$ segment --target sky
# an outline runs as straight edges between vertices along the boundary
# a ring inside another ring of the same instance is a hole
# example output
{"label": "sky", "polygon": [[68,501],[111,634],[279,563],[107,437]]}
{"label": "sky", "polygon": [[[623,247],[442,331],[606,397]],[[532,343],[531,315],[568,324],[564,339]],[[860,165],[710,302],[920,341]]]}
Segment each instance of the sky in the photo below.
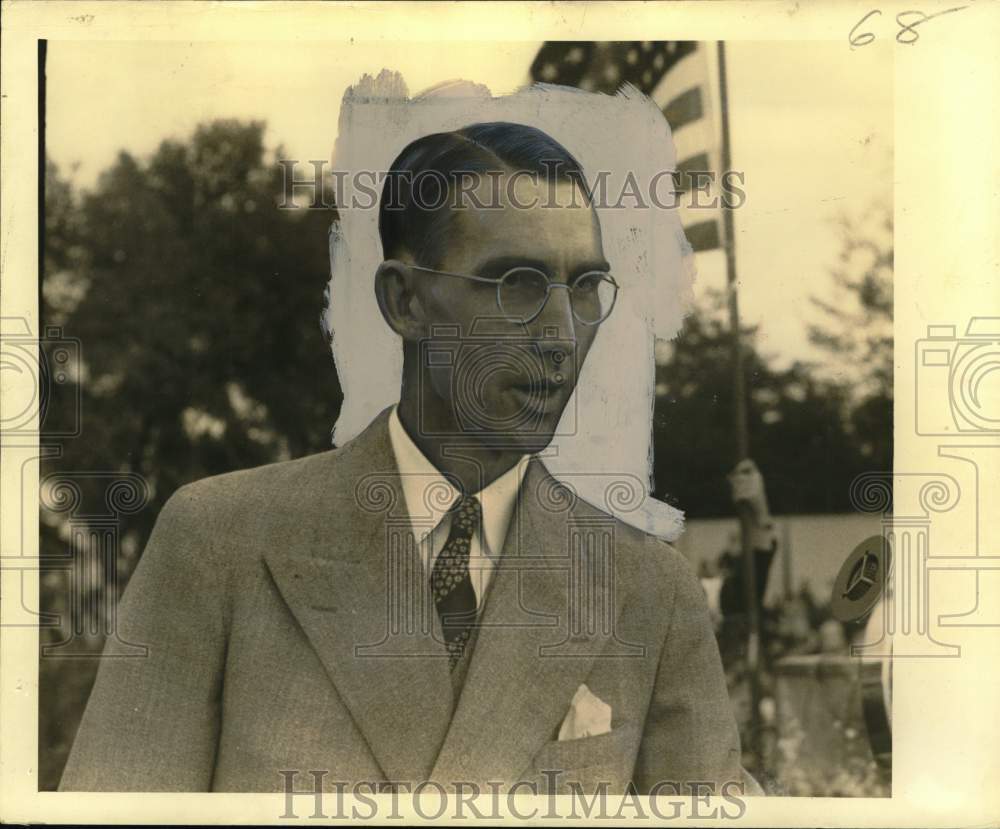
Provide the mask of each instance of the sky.
{"label": "sky", "polygon": [[[826,359],[807,342],[806,323],[819,317],[809,297],[831,295],[829,270],[836,262],[841,237],[833,221],[840,215],[858,216],[876,201],[891,204],[893,125],[891,50],[873,46],[851,52],[845,43],[809,42],[735,42],[727,45],[732,166],[746,174],[747,203],[735,213],[737,262],[742,320],[760,326],[759,345],[780,366],[796,359]],[[496,96],[514,91],[528,81],[528,69],[540,43],[411,43],[333,41],[288,43],[220,42],[49,42],[47,70],[47,151],[56,164],[80,186],[89,187],[122,149],[144,158],[153,152],[164,138],[187,138],[199,122],[222,117],[266,119],[269,145],[282,145],[291,159],[328,159],[335,139],[342,92],[365,73],[377,74],[383,67],[400,71],[412,94],[442,81],[460,78],[486,84]],[[725,259],[720,252],[698,254],[696,295],[725,285]]]}

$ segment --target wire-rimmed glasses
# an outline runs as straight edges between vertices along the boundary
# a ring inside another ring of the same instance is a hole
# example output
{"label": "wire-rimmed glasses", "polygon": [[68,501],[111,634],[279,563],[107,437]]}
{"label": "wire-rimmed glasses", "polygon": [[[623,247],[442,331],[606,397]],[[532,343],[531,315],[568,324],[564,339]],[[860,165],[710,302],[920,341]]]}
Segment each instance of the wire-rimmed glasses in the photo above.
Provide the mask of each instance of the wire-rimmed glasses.
{"label": "wire-rimmed glasses", "polygon": [[503,315],[523,323],[529,323],[541,313],[554,287],[568,290],[573,315],[581,324],[596,326],[608,318],[616,302],[619,286],[608,272],[600,271],[590,271],[579,274],[567,283],[554,282],[542,271],[530,266],[515,266],[496,279],[486,277],[442,271],[410,264],[413,270],[496,285],[497,303]]}

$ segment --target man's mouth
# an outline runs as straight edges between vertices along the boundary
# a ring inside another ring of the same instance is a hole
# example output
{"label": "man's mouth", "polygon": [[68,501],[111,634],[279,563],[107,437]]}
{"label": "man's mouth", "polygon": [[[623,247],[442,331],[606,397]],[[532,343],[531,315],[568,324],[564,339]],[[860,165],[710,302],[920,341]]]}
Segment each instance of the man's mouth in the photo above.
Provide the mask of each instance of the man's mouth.
{"label": "man's mouth", "polygon": [[566,379],[562,373],[556,373],[549,377],[520,381],[511,385],[510,389],[519,406],[533,408],[542,413],[549,413],[563,396]]}

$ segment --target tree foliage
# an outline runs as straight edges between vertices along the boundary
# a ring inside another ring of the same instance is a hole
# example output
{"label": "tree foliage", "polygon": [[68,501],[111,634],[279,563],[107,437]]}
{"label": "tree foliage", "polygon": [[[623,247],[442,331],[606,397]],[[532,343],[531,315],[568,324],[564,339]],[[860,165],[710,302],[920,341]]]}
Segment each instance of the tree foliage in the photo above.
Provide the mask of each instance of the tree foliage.
{"label": "tree foliage", "polygon": [[[163,503],[179,486],[202,477],[327,449],[342,397],[335,368],[318,320],[329,275],[327,232],[334,214],[319,210],[281,210],[282,172],[263,142],[264,124],[217,121],[200,126],[187,141],[164,141],[148,160],[122,152],[91,190],[78,193],[51,163],[47,166],[42,324],[61,327],[63,336],[79,340],[82,371],[69,381],[78,385],[81,407],[52,404],[46,413],[42,436],[59,433],[78,415],[82,435],[62,442],[62,455],[44,464],[42,474],[74,475],[85,472],[138,473],[150,484],[150,504],[119,522],[119,589],[123,588]],[[42,660],[43,703],[50,715],[42,718],[42,787],[55,785],[97,660]],[[43,631],[43,643],[50,644],[67,636],[68,578],[54,570],[43,576],[43,609],[60,614],[64,625]],[[42,514],[43,553],[56,559],[66,555],[65,517]],[[103,508],[107,480],[75,477],[84,498],[79,511]]]}
{"label": "tree foliage", "polygon": [[822,316],[822,322],[808,326],[811,341],[829,354],[833,375],[848,390],[847,428],[868,468],[879,471],[892,470],[893,387],[893,217],[888,205],[876,204],[857,217],[842,216],[838,223],[841,231],[842,248],[836,264],[831,270],[832,293],[830,298],[812,297]]}
{"label": "tree foliage", "polygon": [[[332,215],[325,211],[277,209],[283,177],[263,146],[263,124],[220,121],[200,126],[188,142],[165,141],[145,164],[124,152],[91,191],[76,195],[51,167],[47,185],[46,324],[58,323],[66,335],[79,339],[86,379],[80,384],[83,438],[69,443],[59,469],[118,469],[140,473],[151,483],[158,504],[184,482],[241,466],[260,464],[328,448],[341,397],[336,373],[318,321],[328,274],[327,231]],[[72,412],[52,410],[52,418],[73,416]]]}
{"label": "tree foliage", "polygon": [[[893,269],[892,214],[885,206],[875,205],[859,217],[839,219],[843,247],[831,272],[829,297],[812,298],[821,320],[806,327],[811,341],[830,356],[825,367],[798,360],[780,371],[756,348],[756,329],[743,329],[750,453],[764,473],[772,508],[777,513],[816,513],[849,511],[849,483],[861,472],[892,470],[893,387]],[[725,474],[736,462],[731,341],[722,293],[714,293],[686,319],[684,327],[658,366],[654,437],[656,493],[695,517],[731,515],[732,509]]]}
{"label": "tree foliage", "polygon": [[[657,367],[657,402],[654,418],[654,447],[656,495],[684,510],[691,518],[733,515],[726,474],[736,463],[731,336],[724,313],[724,296],[717,292],[685,319],[684,326]],[[748,402],[747,409],[750,453],[763,472],[772,508],[776,513],[822,513],[848,510],[848,483],[861,468],[859,457],[843,418],[847,394],[839,385],[818,379],[807,364],[796,362],[786,369],[776,369],[756,348],[756,328],[744,328],[742,333]]]}

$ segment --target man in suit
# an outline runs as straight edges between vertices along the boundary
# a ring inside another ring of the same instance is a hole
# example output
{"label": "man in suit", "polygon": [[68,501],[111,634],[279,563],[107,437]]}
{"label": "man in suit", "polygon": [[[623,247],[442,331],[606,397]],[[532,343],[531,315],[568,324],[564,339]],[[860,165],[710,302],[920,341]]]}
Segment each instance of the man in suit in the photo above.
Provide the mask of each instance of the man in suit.
{"label": "man in suit", "polygon": [[[537,456],[552,440],[589,350],[616,301],[618,286],[608,271],[600,228],[580,166],[564,148],[536,128],[493,122],[417,139],[396,158],[381,197],[379,225],[384,257],[373,282],[382,316],[403,341],[404,361],[400,403],[378,415],[361,435],[338,449],[301,459],[223,475],[181,487],[164,508],[119,609],[120,639],[148,646],[147,659],[104,659],[60,786],[65,790],[275,791],[313,786],[309,771],[321,770],[324,788],[368,782],[411,786],[430,779],[450,790],[461,784],[566,792],[568,786],[673,794],[694,783],[741,783],[740,747],[715,640],[698,580],[677,551],[589,505],[555,482]],[[434,196],[430,181],[446,183],[446,204]]]}

